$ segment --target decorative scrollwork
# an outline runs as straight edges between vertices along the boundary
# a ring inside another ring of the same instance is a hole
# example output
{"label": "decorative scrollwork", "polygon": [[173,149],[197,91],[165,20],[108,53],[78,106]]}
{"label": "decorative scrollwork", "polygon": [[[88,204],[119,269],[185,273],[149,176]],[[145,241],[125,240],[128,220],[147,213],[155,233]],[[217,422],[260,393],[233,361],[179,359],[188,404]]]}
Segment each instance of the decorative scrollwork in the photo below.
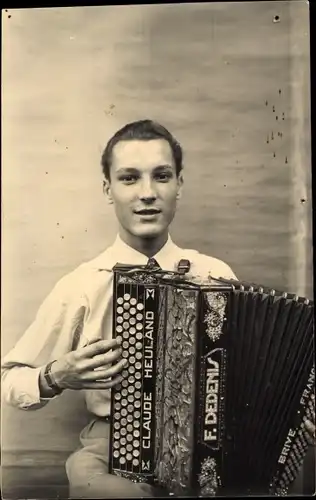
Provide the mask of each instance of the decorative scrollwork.
{"label": "decorative scrollwork", "polygon": [[207,457],[202,463],[201,470],[198,480],[199,481],[200,491],[201,496],[215,496],[217,492],[218,486],[217,471],[216,462],[214,458]]}
{"label": "decorative scrollwork", "polygon": [[119,274],[119,278],[118,282],[121,283],[139,283],[137,282],[148,284],[152,284],[157,283],[157,278],[154,274],[146,273],[135,272],[135,273],[120,275]]}
{"label": "decorative scrollwork", "polygon": [[144,475],[142,475],[134,473],[127,472],[115,470],[113,471],[116,476],[122,477],[128,479],[133,482],[136,483],[147,483],[145,482],[152,483],[152,481],[153,481],[151,477],[146,478]]}
{"label": "decorative scrollwork", "polygon": [[206,292],[205,295],[207,301],[208,307],[208,311],[205,313],[204,322],[207,326],[206,331],[210,339],[214,342],[219,339],[222,332],[222,328],[225,317],[225,313],[227,301],[227,299],[225,295],[219,292]]}
{"label": "decorative scrollwork", "polygon": [[193,402],[194,354],[196,307],[196,296],[190,291],[173,288],[168,290],[168,309],[165,345],[164,389],[163,396],[164,401],[162,427],[162,440],[160,450],[160,464],[158,468],[159,481],[167,487],[171,492],[178,493],[189,486],[192,467],[192,443],[193,437],[191,433],[194,426],[193,417]]}

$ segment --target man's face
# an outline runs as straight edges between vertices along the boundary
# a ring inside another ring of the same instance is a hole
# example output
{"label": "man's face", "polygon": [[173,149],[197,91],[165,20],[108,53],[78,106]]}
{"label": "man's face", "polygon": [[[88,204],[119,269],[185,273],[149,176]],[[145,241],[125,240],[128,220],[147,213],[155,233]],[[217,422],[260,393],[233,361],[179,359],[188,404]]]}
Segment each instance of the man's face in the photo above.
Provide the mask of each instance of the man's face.
{"label": "man's face", "polygon": [[168,228],[175,215],[177,200],[180,196],[182,184],[182,176],[177,177],[173,154],[168,142],[162,138],[152,140],[132,140],[119,142],[113,147],[110,180],[104,180],[104,190],[110,202],[114,204],[115,211],[120,225],[120,234],[130,235],[142,238],[155,238],[168,232]]}

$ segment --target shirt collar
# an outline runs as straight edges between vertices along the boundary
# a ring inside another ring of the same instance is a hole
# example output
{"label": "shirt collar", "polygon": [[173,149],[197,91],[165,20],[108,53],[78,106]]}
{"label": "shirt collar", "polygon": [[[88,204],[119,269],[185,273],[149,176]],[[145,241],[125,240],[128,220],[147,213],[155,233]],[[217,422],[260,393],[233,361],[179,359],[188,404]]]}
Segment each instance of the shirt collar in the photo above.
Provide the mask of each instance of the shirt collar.
{"label": "shirt collar", "polygon": [[[112,268],[116,263],[136,265],[146,265],[148,261],[148,257],[127,244],[126,244],[118,234],[113,244],[106,252],[106,260],[104,260],[105,268],[107,269]],[[162,269],[169,271],[175,270],[179,260],[181,258],[180,249],[177,245],[175,245],[169,234],[167,241],[165,244],[153,257],[158,263]]]}

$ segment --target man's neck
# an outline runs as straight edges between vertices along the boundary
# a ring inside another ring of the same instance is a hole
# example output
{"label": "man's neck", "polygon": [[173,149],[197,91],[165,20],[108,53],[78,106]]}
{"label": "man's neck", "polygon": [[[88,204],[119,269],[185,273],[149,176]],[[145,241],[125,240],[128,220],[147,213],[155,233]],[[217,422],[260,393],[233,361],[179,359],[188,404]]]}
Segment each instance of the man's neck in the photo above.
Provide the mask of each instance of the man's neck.
{"label": "man's neck", "polygon": [[128,245],[135,250],[145,255],[149,258],[155,256],[160,250],[164,246],[168,239],[168,233],[165,233],[154,238],[143,238],[137,237],[128,233],[125,233],[125,231],[119,231],[119,235],[123,242]]}

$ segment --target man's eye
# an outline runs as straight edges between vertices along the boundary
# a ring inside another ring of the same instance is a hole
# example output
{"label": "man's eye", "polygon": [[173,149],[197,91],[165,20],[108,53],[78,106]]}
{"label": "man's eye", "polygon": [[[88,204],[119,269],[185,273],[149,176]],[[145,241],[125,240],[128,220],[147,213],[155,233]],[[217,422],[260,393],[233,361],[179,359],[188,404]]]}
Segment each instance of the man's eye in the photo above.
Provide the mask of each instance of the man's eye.
{"label": "man's eye", "polygon": [[125,176],[121,176],[120,179],[122,181],[125,183],[132,183],[136,181],[137,179],[138,178],[134,175],[123,175]]}
{"label": "man's eye", "polygon": [[164,172],[157,174],[156,178],[160,181],[162,181],[167,182],[171,177],[172,176],[168,173],[162,173]]}

